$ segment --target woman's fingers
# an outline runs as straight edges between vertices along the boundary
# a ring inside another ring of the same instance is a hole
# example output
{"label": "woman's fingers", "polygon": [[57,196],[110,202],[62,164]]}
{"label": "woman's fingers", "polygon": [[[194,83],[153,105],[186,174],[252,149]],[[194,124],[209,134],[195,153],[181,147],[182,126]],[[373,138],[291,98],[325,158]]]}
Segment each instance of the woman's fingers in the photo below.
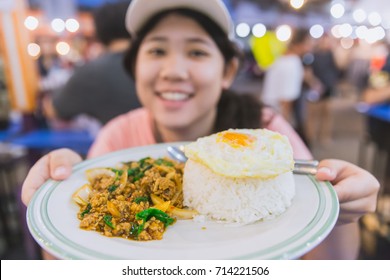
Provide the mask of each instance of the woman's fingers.
{"label": "woman's fingers", "polygon": [[379,182],[368,172],[355,165],[344,161],[330,159],[332,160],[321,160],[316,177],[319,180],[326,180],[331,181],[338,196],[340,204],[340,214],[338,223],[342,223],[355,222],[364,214],[375,211],[376,205],[377,195],[379,191]]}
{"label": "woman's fingers", "polygon": [[46,180],[50,179],[58,180],[62,180],[66,178],[71,174],[72,166],[82,160],[80,156],[76,153],[68,149],[60,149],[51,152],[40,159],[36,162],[30,170],[23,184],[22,189],[22,200],[25,205],[28,205],[32,197],[37,190]]}
{"label": "woman's fingers", "polygon": [[50,177],[55,180],[64,180],[70,175],[72,170],[72,166],[82,160],[80,156],[76,153],[68,149],[62,149],[54,151],[48,154],[49,159],[49,163]]}
{"label": "woman's fingers", "polygon": [[333,181],[336,177],[337,174],[330,168],[326,166],[319,166],[317,170],[316,176],[317,180],[324,181]]}

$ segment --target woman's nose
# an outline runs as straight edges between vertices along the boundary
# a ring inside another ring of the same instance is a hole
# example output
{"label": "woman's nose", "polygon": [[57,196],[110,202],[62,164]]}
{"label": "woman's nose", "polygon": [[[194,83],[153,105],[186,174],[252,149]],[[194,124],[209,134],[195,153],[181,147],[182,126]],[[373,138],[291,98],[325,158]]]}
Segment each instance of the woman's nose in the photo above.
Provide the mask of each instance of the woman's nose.
{"label": "woman's nose", "polygon": [[164,63],[162,68],[161,73],[162,78],[166,79],[175,80],[184,80],[188,78],[188,69],[186,61],[184,57],[179,55],[172,55],[168,56]]}

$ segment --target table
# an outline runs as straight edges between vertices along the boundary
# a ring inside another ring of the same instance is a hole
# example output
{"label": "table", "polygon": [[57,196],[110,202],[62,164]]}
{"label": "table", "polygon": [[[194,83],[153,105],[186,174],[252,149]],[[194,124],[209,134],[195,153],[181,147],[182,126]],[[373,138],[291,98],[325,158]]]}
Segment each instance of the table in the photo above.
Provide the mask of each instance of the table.
{"label": "table", "polygon": [[0,131],[0,142],[6,142],[8,141],[17,135],[21,133],[22,129],[22,124],[20,123],[10,123],[10,124],[7,129],[1,130]]}
{"label": "table", "polygon": [[359,103],[356,108],[357,108],[357,111],[371,117],[377,118],[390,123],[390,104],[388,103],[373,105],[369,105],[365,103]]}
{"label": "table", "polygon": [[63,130],[59,131],[47,129],[38,129],[25,134],[21,135],[15,137],[10,140],[11,143],[23,146],[29,149],[35,149],[39,150],[44,151],[52,150],[60,148],[69,148],[76,151],[83,155],[86,155],[94,139],[89,133],[85,131],[69,130]]}

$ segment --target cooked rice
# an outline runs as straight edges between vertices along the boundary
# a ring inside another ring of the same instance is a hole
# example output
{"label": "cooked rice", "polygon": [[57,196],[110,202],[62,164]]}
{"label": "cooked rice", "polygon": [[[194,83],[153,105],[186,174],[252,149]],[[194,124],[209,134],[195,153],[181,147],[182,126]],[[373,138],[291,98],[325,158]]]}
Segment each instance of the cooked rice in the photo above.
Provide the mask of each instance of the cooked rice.
{"label": "cooked rice", "polygon": [[210,218],[231,223],[247,224],[262,220],[266,220],[271,219],[283,213],[291,205],[295,192],[295,186],[292,172],[288,172],[271,179],[265,179],[249,178],[245,179],[233,178],[229,178],[215,173],[205,166],[190,159],[185,165],[183,181],[184,204],[189,207],[197,210],[201,215],[205,215]]}

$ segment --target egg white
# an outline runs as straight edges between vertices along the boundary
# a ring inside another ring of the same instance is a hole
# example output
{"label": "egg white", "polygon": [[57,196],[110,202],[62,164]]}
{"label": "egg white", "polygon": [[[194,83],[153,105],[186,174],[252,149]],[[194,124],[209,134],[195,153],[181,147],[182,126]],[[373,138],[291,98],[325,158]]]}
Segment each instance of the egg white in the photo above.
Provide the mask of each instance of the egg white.
{"label": "egg white", "polygon": [[[188,158],[204,165],[216,173],[227,177],[240,178],[259,178],[266,179],[274,177],[292,170],[294,165],[293,154],[292,148],[287,137],[276,132],[265,129],[228,129],[230,130],[200,138],[196,141],[185,146],[185,153]],[[249,142],[243,142],[242,145],[236,145],[234,141],[225,140],[223,133],[227,132],[235,134],[240,138],[242,133],[244,138],[250,139]]]}

